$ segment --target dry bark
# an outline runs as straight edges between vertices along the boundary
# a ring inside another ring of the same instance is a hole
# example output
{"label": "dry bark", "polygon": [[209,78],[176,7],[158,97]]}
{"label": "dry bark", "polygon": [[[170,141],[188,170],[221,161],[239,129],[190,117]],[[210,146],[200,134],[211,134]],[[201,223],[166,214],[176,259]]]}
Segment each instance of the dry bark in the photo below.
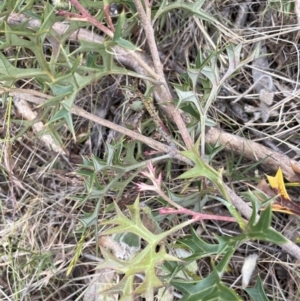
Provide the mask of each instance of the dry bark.
{"label": "dry bark", "polygon": [[212,144],[220,143],[220,144],[225,146],[225,150],[232,151],[239,154],[243,154],[245,158],[252,160],[254,162],[261,161],[261,165],[265,167],[274,171],[277,171],[280,166],[286,179],[291,182],[296,182],[300,180],[299,174],[295,173],[294,170],[296,167],[300,171],[300,163],[296,161],[291,159],[287,156],[273,151],[273,150],[253,141],[231,134],[222,131],[216,128],[211,127],[206,134],[206,142]]}

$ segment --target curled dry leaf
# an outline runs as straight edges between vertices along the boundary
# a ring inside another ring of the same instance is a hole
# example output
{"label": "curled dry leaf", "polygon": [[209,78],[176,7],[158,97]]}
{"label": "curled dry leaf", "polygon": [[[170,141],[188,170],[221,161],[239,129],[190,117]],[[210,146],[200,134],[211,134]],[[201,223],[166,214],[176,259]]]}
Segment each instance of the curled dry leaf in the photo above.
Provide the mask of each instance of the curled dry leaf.
{"label": "curled dry leaf", "polygon": [[107,289],[111,288],[115,283],[117,275],[117,274],[114,270],[108,269],[104,269],[97,273],[90,279],[90,283],[84,294],[83,301],[117,301],[118,299],[118,294],[103,294],[102,292]]}
{"label": "curled dry leaf", "polygon": [[300,206],[292,201],[289,196],[286,190],[285,186],[282,172],[280,168],[279,168],[275,176],[276,177],[268,176],[267,177],[269,182],[274,192],[278,195],[276,199],[272,205],[272,210],[286,213],[290,214],[294,214],[300,216]]}
{"label": "curled dry leaf", "polygon": [[274,96],[274,92],[270,91],[266,89],[261,89],[259,95],[260,103],[259,108],[261,113],[261,117],[263,121],[263,122],[267,122],[269,118],[270,114],[270,107],[268,106],[272,105]]}
{"label": "curled dry leaf", "polygon": [[270,110],[269,106],[271,106],[273,102],[275,87],[273,82],[273,78],[269,75],[265,73],[269,67],[267,57],[263,55],[268,53],[265,46],[261,44],[260,49],[262,56],[255,60],[252,64],[253,67],[252,72],[253,80],[254,84],[254,88],[259,95],[260,104],[259,109],[263,122],[267,122],[269,118],[270,114]]}

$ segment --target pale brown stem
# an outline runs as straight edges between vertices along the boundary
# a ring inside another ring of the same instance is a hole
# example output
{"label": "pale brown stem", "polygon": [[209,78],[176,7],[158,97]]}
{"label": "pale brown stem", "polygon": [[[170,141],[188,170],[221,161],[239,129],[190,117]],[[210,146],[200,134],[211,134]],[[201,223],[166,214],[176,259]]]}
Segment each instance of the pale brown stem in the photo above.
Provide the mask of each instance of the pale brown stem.
{"label": "pale brown stem", "polygon": [[288,181],[293,182],[298,182],[300,177],[299,174],[294,173],[294,170],[300,170],[300,163],[296,161],[291,159],[286,155],[275,152],[269,148],[262,145],[251,140],[245,139],[241,137],[228,133],[213,127],[211,127],[206,134],[206,142],[212,144],[218,143],[225,146],[225,150],[232,151],[239,154],[243,154],[244,157],[249,159],[255,162],[261,161],[261,165],[265,167],[274,171],[277,171],[280,166],[282,170],[284,175],[284,176]]}
{"label": "pale brown stem", "polygon": [[[135,140],[138,140],[144,143],[150,147],[160,152],[169,154],[175,158],[190,165],[191,161],[169,146],[152,139],[109,121],[92,114],[73,104],[71,111],[74,115],[80,116],[96,123],[104,126],[130,137]],[[5,92],[9,92],[9,95],[15,97],[34,103],[39,105],[43,104],[45,100],[52,97],[44,94],[44,99],[34,96],[34,93],[25,92],[29,90],[18,91],[21,89],[10,89]],[[41,93],[38,94],[41,95]]]}
{"label": "pale brown stem", "polygon": [[[156,87],[156,92],[161,94],[164,102],[167,103],[167,107],[164,107],[164,109],[171,118],[173,118],[181,134],[183,140],[187,149],[191,149],[193,145],[192,140],[188,132],[185,124],[179,112],[176,108],[172,102],[172,95],[167,84],[163,70],[163,66],[160,60],[159,54],[156,43],[153,29],[150,18],[149,18],[144,9],[141,0],[134,0],[141,22],[145,31],[147,41],[149,46],[155,71],[159,76],[159,81],[161,84]],[[150,6],[145,9],[150,10]]]}
{"label": "pale brown stem", "polygon": [[110,15],[109,6],[110,5],[106,4],[104,6],[104,10],[106,19],[109,26],[113,33],[114,32],[115,32],[114,24],[113,23]]}

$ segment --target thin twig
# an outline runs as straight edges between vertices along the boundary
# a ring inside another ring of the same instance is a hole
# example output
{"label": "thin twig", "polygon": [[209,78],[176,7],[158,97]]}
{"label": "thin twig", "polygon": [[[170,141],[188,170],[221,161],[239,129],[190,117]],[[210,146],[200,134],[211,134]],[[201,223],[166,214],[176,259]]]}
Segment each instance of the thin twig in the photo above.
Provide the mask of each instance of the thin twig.
{"label": "thin twig", "polygon": [[[167,86],[163,70],[163,66],[161,63],[156,43],[155,39],[154,34],[153,28],[151,24],[151,20],[149,20],[142,5],[142,1],[138,0],[134,0],[135,5],[137,10],[140,17],[140,20],[142,24],[144,29],[151,54],[154,66],[154,68],[156,72],[160,77],[160,81],[164,84],[167,90],[168,90],[168,86]],[[170,91],[168,91],[170,95],[170,101],[172,98]]]}
{"label": "thin twig", "polygon": [[[169,154],[175,158],[190,165],[191,161],[182,155],[172,147],[164,144],[145,136],[133,131],[121,126],[92,114],[79,107],[80,106],[72,105],[71,113],[84,118],[123,134],[132,138],[132,139],[140,141],[144,143],[157,151]],[[11,89],[4,92],[9,92],[9,95],[15,97],[40,105],[43,104],[46,99],[50,99],[52,97],[44,94],[44,100],[39,97],[33,96],[34,93],[27,93],[32,90],[26,90],[22,92],[18,91],[21,89]],[[2,87],[2,92],[4,89]],[[38,94],[41,95],[41,93]]]}
{"label": "thin twig", "polygon": [[300,163],[294,160],[283,154],[278,153],[273,151],[269,148],[262,145],[254,141],[243,138],[233,134],[227,133],[212,126],[206,133],[206,143],[209,143],[213,145],[217,144],[217,143],[224,146],[226,150],[235,152],[240,154],[242,153],[244,157],[249,159],[255,162],[261,161],[261,165],[265,167],[274,171],[277,171],[279,166],[282,169],[284,176],[288,181],[293,182],[299,182],[299,175],[293,170],[300,170]]}
{"label": "thin twig", "polygon": [[[163,65],[160,60],[159,54],[156,43],[153,29],[149,15],[152,14],[146,13],[140,0],[134,0],[141,22],[145,31],[147,41],[149,46],[155,71],[159,76],[159,80],[162,84],[156,87],[157,93],[159,93],[163,96],[164,102],[168,102],[167,103],[168,108],[165,108],[165,110],[169,111],[169,115],[174,116],[173,118],[180,132],[187,149],[191,149],[193,145],[192,140],[188,132],[185,124],[179,112],[175,107],[172,102],[172,95],[167,84],[163,70]],[[145,9],[150,9],[148,2],[148,7]]]}
{"label": "thin twig", "polygon": [[113,33],[114,32],[115,32],[114,24],[113,24],[110,14],[110,8],[108,4],[104,4],[104,11],[107,22],[109,26]]}

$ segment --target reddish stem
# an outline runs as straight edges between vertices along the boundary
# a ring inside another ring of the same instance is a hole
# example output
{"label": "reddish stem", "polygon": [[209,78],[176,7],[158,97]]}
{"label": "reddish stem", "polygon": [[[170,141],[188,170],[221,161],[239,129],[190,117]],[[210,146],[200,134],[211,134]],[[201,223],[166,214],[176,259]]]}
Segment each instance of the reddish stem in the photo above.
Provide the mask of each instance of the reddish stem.
{"label": "reddish stem", "polygon": [[104,11],[107,22],[109,26],[113,33],[115,31],[114,24],[113,25],[112,20],[110,14],[110,10],[109,5],[105,4],[104,7]]}
{"label": "reddish stem", "polygon": [[161,215],[176,214],[182,214],[191,215],[193,219],[198,220],[207,220],[207,219],[224,221],[231,222],[236,222],[236,219],[232,217],[222,216],[213,215],[209,214],[206,214],[195,212],[194,211],[183,208],[177,209],[169,208],[163,207],[165,208],[161,208],[159,211]]}
{"label": "reddish stem", "polygon": [[[79,0],[69,0],[72,5],[79,11],[81,15],[80,15],[83,20],[88,22],[90,23],[99,29],[106,34],[111,37],[113,37],[113,32],[101,23],[91,15],[89,13],[78,1]],[[76,18],[78,18],[77,16]]]}

